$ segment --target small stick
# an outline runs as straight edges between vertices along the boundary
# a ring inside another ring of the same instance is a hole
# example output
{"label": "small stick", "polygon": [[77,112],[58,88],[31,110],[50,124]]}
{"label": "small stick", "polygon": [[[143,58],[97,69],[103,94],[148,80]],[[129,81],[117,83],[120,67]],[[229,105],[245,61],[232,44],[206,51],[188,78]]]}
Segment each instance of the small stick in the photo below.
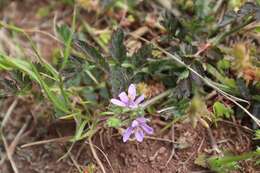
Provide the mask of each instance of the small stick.
{"label": "small stick", "polygon": [[212,149],[216,151],[217,153],[221,153],[220,149],[219,149],[215,139],[213,136],[212,132],[210,128],[206,128],[209,136],[211,145],[212,145]]}
{"label": "small stick", "polygon": [[156,96],[140,105],[141,107],[145,108],[156,103],[157,101],[169,95],[172,91],[171,90],[167,90],[162,93]]}
{"label": "small stick", "polygon": [[21,148],[31,147],[32,146],[41,145],[54,142],[66,142],[70,140],[73,136],[66,136],[64,137],[56,138],[45,140],[33,142],[22,145]]}
{"label": "small stick", "polygon": [[233,122],[225,120],[218,120],[229,125],[233,126],[237,126],[243,129],[249,133],[252,133],[250,134],[254,133],[254,130],[251,129],[245,126],[243,126],[239,124],[234,124]]}
{"label": "small stick", "polygon": [[[170,156],[165,165],[166,168],[167,166],[168,165],[170,161],[174,156],[178,159],[178,157],[179,156],[175,155],[175,146],[176,145],[172,144],[172,151]],[[175,134],[174,125],[172,125],[171,131],[172,131],[171,135],[172,141],[175,141]]]}
{"label": "small stick", "polygon": [[160,141],[167,142],[175,144],[179,144],[179,142],[176,142],[169,139],[160,138],[149,136],[145,136],[144,138],[152,140],[156,140]]}
{"label": "small stick", "polygon": [[9,118],[12,113],[18,102],[18,99],[15,99],[11,105],[8,109],[5,115],[1,125],[1,131],[3,129],[7,122]]}
{"label": "small stick", "polygon": [[92,136],[91,135],[88,139],[88,142],[93,155],[93,156],[97,162],[97,163],[101,169],[103,173],[106,173],[106,171],[103,165],[96,152],[94,146],[92,142],[92,138],[91,140]]}
{"label": "small stick", "polygon": [[8,109],[6,113],[2,122],[2,124],[0,128],[0,132],[2,140],[3,140],[4,146],[6,153],[7,157],[9,160],[11,164],[12,168],[14,172],[15,173],[19,173],[19,172],[14,161],[12,157],[12,154],[10,150],[6,139],[3,133],[3,129],[7,122],[15,107],[17,105],[18,99],[15,99],[14,101]]}
{"label": "small stick", "polygon": [[235,125],[235,129],[236,129],[240,142],[242,143],[243,139],[242,138],[241,132],[236,121],[234,116],[231,116],[232,120]]}
{"label": "small stick", "polygon": [[[94,144],[92,145],[101,152],[107,161],[113,173],[114,173],[114,169],[113,169],[112,165],[107,156],[99,147]],[[90,145],[89,142],[85,141],[86,144]]]}
{"label": "small stick", "polygon": [[9,146],[8,148],[11,155],[12,156],[15,150],[16,146],[17,146],[20,139],[22,138],[23,134],[28,126],[31,119],[31,118],[32,117],[28,118],[24,125],[22,127],[17,134],[12,142]]}
{"label": "small stick", "polygon": [[18,169],[12,157],[12,154],[10,150],[9,149],[8,144],[4,135],[2,133],[1,135],[4,145],[7,157],[9,160],[11,164],[12,168],[14,172],[15,173],[19,173]]}

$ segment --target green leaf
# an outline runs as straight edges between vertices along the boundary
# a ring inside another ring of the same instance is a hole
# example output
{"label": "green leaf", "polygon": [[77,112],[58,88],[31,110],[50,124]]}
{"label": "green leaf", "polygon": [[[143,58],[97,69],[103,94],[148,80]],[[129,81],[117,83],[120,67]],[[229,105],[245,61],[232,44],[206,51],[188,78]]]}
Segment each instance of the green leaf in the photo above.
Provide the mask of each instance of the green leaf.
{"label": "green leaf", "polygon": [[131,63],[135,65],[136,67],[140,67],[142,65],[146,62],[147,62],[147,58],[151,57],[152,55],[151,56],[152,52],[152,45],[148,44],[150,45],[146,45],[142,47],[135,53],[133,55],[131,58]]}
{"label": "green leaf", "polygon": [[62,25],[59,29],[59,26],[57,29],[64,42],[65,46],[64,53],[64,57],[61,67],[62,70],[67,64],[68,59],[70,55],[72,49],[71,46],[72,41],[74,32],[75,32],[76,22],[77,11],[75,10],[78,9],[74,7],[72,22],[72,27],[70,32],[70,30],[66,25]]}
{"label": "green leaf", "polygon": [[209,64],[207,64],[207,71],[219,81],[223,84],[227,85],[227,86],[231,87],[231,88],[236,90],[237,88],[235,80],[227,77],[223,75],[213,66]]}
{"label": "green leaf", "polygon": [[77,47],[93,60],[103,71],[108,72],[109,70],[109,65],[106,60],[99,52],[97,49],[90,45],[86,42],[80,40],[76,40],[74,43]]}
{"label": "green leaf", "polygon": [[260,26],[256,26],[258,27],[255,27],[255,31],[259,33],[260,31]]}
{"label": "green leaf", "polygon": [[36,15],[36,16],[40,17],[44,17],[48,16],[51,10],[50,6],[43,6],[45,7],[41,7],[37,10]]}
{"label": "green leaf", "polygon": [[254,140],[260,140],[260,129],[255,131],[255,135]]}
{"label": "green leaf", "polygon": [[84,131],[85,126],[86,126],[88,121],[86,120],[84,121],[77,126],[76,132],[73,139],[74,140],[76,141],[81,139],[82,135]]}
{"label": "green leaf", "polygon": [[259,7],[260,5],[260,0],[256,0],[256,1],[258,5]]}
{"label": "green leaf", "polygon": [[5,69],[12,70],[12,69],[21,71],[27,74],[28,75],[39,84],[46,94],[47,96],[54,105],[56,107],[60,110],[67,113],[69,112],[68,107],[65,103],[65,102],[60,99],[54,92],[52,92],[50,88],[45,82],[42,78],[40,74],[37,70],[35,66],[29,62],[26,61],[21,59],[13,58],[2,55],[0,55],[0,67],[5,67],[2,69]]}
{"label": "green leaf", "polygon": [[219,70],[225,70],[229,69],[231,65],[230,61],[223,59],[217,62],[217,66]]}
{"label": "green leaf", "polygon": [[126,58],[126,49],[124,45],[124,34],[122,29],[118,29],[112,36],[110,48],[110,52],[112,56],[112,58],[113,58],[120,63],[122,63]]}
{"label": "green leaf", "polygon": [[222,157],[218,156],[213,156],[207,159],[207,161],[208,165],[211,170],[216,172],[219,173],[229,173],[233,170],[235,170],[237,169],[239,165],[238,166],[238,161],[241,161],[260,156],[260,153],[257,151],[252,151],[254,152],[249,152],[243,153],[240,155],[233,155],[227,154]]}
{"label": "green leaf", "polygon": [[65,43],[69,41],[70,36],[72,33],[69,27],[67,26],[69,25],[63,24],[65,25],[57,26],[57,31],[60,37]]}
{"label": "green leaf", "polygon": [[119,119],[114,117],[110,117],[107,121],[107,125],[110,127],[116,128],[121,126],[122,125],[122,121]]}
{"label": "green leaf", "polygon": [[189,70],[185,70],[181,73],[180,74],[178,78],[177,83],[178,83],[182,80],[187,79],[189,75]]}
{"label": "green leaf", "polygon": [[199,18],[203,18],[209,15],[210,12],[212,11],[210,7],[210,1],[208,0],[196,0],[195,4],[196,12],[196,13]]}
{"label": "green leaf", "polygon": [[119,66],[115,65],[111,65],[110,68],[110,79],[109,81],[112,87],[112,91],[113,97],[117,97],[119,93],[123,90],[128,87],[129,82],[127,74],[125,69],[124,69]]}
{"label": "green leaf", "polygon": [[217,101],[217,102],[214,103],[213,108],[214,115],[219,118],[224,118],[222,117],[229,118],[230,118],[231,114],[233,114],[233,110],[231,108],[227,107],[223,104]]}

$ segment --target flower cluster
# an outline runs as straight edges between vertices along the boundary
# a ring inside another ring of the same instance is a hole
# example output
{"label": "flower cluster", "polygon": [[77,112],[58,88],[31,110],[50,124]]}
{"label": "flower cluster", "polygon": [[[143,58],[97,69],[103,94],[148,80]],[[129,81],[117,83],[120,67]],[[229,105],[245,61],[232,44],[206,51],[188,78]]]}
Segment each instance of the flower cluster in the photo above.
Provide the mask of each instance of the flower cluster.
{"label": "flower cluster", "polygon": [[[139,117],[132,121],[132,122],[130,126],[124,131],[123,136],[123,142],[125,142],[130,139],[130,138],[133,133],[135,138],[138,142],[142,142],[146,133],[147,134],[152,135],[154,132],[153,128],[148,125],[147,124],[147,119],[143,117]],[[128,89],[128,94],[125,93],[127,92],[121,92],[118,97],[120,98],[118,99],[114,99],[116,98],[111,99],[111,103],[118,106],[127,108],[134,109],[138,108],[139,104],[144,100],[144,95],[142,95],[136,98],[137,94],[136,93],[136,88],[134,84],[131,84]]]}
{"label": "flower cluster", "polygon": [[142,142],[144,138],[145,134],[146,133],[150,135],[152,135],[154,133],[153,128],[147,125],[146,122],[148,121],[147,119],[143,117],[138,117],[140,118],[136,118],[133,122],[132,120],[131,126],[126,129],[123,134],[123,142],[125,142],[129,139],[132,134],[134,134],[135,138],[138,142]]}

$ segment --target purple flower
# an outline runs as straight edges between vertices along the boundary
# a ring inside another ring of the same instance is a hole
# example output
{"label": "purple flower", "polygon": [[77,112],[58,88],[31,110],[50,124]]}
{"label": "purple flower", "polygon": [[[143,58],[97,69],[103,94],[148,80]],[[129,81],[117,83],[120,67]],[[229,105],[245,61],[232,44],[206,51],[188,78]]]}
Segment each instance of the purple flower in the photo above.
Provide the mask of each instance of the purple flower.
{"label": "purple flower", "polygon": [[135,138],[138,142],[142,142],[145,134],[143,133],[146,133],[150,135],[154,133],[154,132],[153,128],[146,124],[147,120],[147,119],[143,117],[138,117],[140,118],[137,118],[133,121],[132,122],[131,126],[126,129],[123,134],[123,142],[126,142],[134,132]]}
{"label": "purple flower", "polygon": [[115,98],[111,99],[111,101],[112,103],[118,106],[125,107],[133,109],[138,107],[138,106],[144,99],[144,95],[139,96],[136,100],[136,88],[134,84],[131,84],[128,89],[128,94],[125,93],[127,92],[122,92],[119,94],[119,98],[121,99],[113,99]]}

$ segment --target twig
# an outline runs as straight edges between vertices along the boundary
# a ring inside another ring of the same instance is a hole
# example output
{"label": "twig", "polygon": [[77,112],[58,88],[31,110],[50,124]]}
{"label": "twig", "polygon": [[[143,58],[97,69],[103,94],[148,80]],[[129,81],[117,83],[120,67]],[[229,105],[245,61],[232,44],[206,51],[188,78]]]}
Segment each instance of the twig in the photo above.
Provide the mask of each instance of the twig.
{"label": "twig", "polygon": [[102,163],[97,154],[95,150],[94,146],[92,142],[92,138],[91,140],[92,136],[91,136],[89,137],[88,138],[88,142],[93,155],[93,156],[95,159],[97,163],[101,169],[103,173],[106,173],[106,171],[103,164]]}
{"label": "twig", "polygon": [[[75,143],[73,142],[69,148],[68,148],[65,146],[66,153],[61,156],[57,161],[58,162],[59,162],[64,159],[68,156],[70,156],[71,152],[71,151],[73,148]],[[76,167],[77,167],[77,166],[76,165]]]}
{"label": "twig", "polygon": [[236,127],[237,126],[243,129],[249,133],[251,134],[254,133],[254,130],[251,129],[245,126],[240,125],[238,124],[234,124],[233,122],[225,120],[218,120],[229,125]]}
{"label": "twig", "polygon": [[199,153],[204,142],[205,138],[204,136],[197,150],[192,153],[184,162],[181,162],[181,163],[183,166],[182,168],[184,169],[184,165],[186,168],[186,165],[193,156],[197,153]]}
{"label": "twig", "polygon": [[[99,147],[94,144],[92,145],[101,152],[107,161],[113,173],[114,173],[114,169],[113,169],[112,165],[107,156]],[[85,141],[86,144],[90,145],[89,142]]]}
{"label": "twig", "polygon": [[3,119],[1,126],[1,131],[3,129],[7,122],[9,118],[12,113],[18,102],[18,99],[15,99],[11,105],[8,109]]}
{"label": "twig", "polygon": [[215,5],[213,9],[214,14],[215,13],[219,10],[221,6],[224,1],[225,0],[218,0]]}
{"label": "twig", "polygon": [[243,140],[242,137],[240,129],[239,130],[238,125],[236,121],[234,116],[231,116],[232,120],[235,125],[235,128],[237,132],[237,134],[241,143],[242,143]]}
{"label": "twig", "polygon": [[[166,168],[172,158],[174,157],[175,153],[175,146],[173,143],[172,147],[172,151],[170,156],[165,165]],[[174,125],[172,125],[171,130],[171,135],[172,141],[175,141],[175,134]],[[176,155],[175,157],[178,159],[177,157],[179,156]]]}
{"label": "twig", "polygon": [[163,141],[163,142],[167,142],[175,144],[179,144],[179,142],[176,142],[169,139],[160,138],[148,136],[145,136],[144,138],[152,140]]}
{"label": "twig", "polygon": [[19,173],[19,172],[14,161],[12,157],[12,151],[10,151],[7,141],[3,133],[3,129],[7,122],[15,107],[17,105],[18,99],[15,99],[14,101],[8,109],[4,117],[3,121],[1,125],[0,131],[1,137],[3,141],[7,157],[11,164],[12,168],[14,172],[15,173]]}
{"label": "twig", "polygon": [[221,150],[219,149],[215,139],[213,136],[212,132],[210,128],[206,128],[209,136],[211,145],[212,145],[212,149],[218,153],[218,154],[221,153]]}
{"label": "twig", "polygon": [[195,153],[199,153],[204,142],[205,138],[204,136],[203,138],[196,152],[195,150],[184,163],[186,164],[192,157],[193,155],[194,157]]}
{"label": "twig", "polygon": [[9,149],[5,136],[2,134],[1,133],[1,137],[3,141],[4,145],[8,160],[10,161],[12,168],[14,172],[15,173],[19,173],[18,169],[12,157],[12,154]]}
{"label": "twig", "polygon": [[21,146],[21,148],[25,148],[34,146],[39,145],[48,144],[46,143],[61,142],[66,142],[70,140],[73,136],[68,136],[64,137],[56,138],[46,140],[38,141],[25,144]]}
{"label": "twig", "polygon": [[[68,149],[67,148],[65,145],[65,149],[66,149],[68,154],[74,165],[78,170],[80,172],[82,172],[82,170],[79,165],[77,161],[72,154],[71,151],[73,147],[74,143],[73,143],[71,147]],[[65,157],[61,157],[57,162],[59,162],[59,160],[60,160]]]}
{"label": "twig", "polygon": [[31,118],[32,117],[28,118],[22,127],[19,131],[10,145],[8,149],[9,149],[11,156],[12,156],[15,150],[16,146],[17,146],[20,139],[22,138],[23,134],[28,126],[31,119]]}
{"label": "twig", "polygon": [[205,99],[205,100],[209,100],[213,98],[217,93],[215,90],[213,91],[206,96]]}

